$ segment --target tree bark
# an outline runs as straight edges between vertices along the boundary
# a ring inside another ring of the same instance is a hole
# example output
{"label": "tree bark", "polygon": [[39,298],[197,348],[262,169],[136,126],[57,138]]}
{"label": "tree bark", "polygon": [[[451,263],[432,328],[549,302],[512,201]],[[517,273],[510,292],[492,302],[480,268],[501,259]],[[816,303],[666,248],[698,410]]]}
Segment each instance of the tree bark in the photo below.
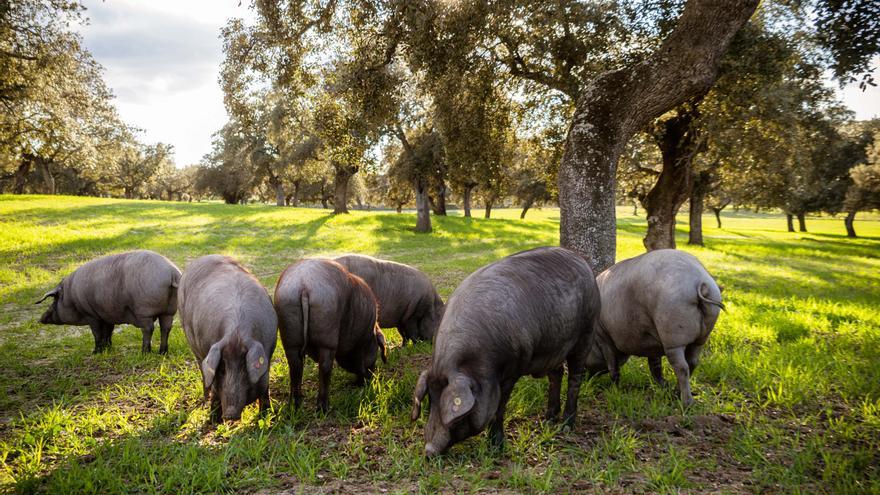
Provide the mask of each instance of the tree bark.
{"label": "tree bark", "polygon": [[708,90],[717,78],[718,64],[733,37],[751,16],[759,0],[688,0],[674,30],[655,52],[644,61],[622,69],[603,73],[581,92],[569,129],[559,173],[559,200],[561,211],[560,235],[561,245],[583,254],[597,273],[614,264],[616,250],[615,181],[617,163],[626,143],[633,134],[647,125],[650,121],[691,98]]}
{"label": "tree bark", "polygon": [[297,180],[293,182],[293,191],[290,202],[290,206],[297,207],[299,204],[300,198],[301,180]]}
{"label": "tree bark", "polygon": [[270,182],[274,186],[276,198],[276,206],[284,207],[286,203],[285,199],[285,194],[283,184],[280,179],[275,179]]}
{"label": "tree bark", "polygon": [[788,232],[795,232],[795,230],[793,224],[793,215],[789,213],[786,213],[787,221],[787,228]]}
{"label": "tree bark", "polygon": [[799,231],[802,232],[807,232],[807,230],[805,222],[805,212],[801,212],[796,214],[798,221],[799,227]]}
{"label": "tree bark", "polygon": [[663,167],[656,182],[646,196],[643,205],[646,210],[648,227],[643,243],[648,251],[660,249],[676,249],[675,234],[675,219],[678,211],[691,192],[693,180],[692,166],[695,156],[704,149],[704,142],[694,121],[699,117],[696,105],[679,108],[678,114],[658,124],[653,134],[662,153]]}
{"label": "tree bark", "polygon": [[49,160],[38,157],[37,165],[42,177],[46,194],[53,195],[56,193],[56,186],[55,179],[51,171],[51,163]]}
{"label": "tree bark", "polygon": [[322,205],[322,208],[327,209],[328,207],[328,200],[330,196],[326,191],[327,181],[326,177],[322,179],[320,194],[320,201]]}
{"label": "tree bark", "polygon": [[484,217],[487,219],[491,218],[491,214],[493,203],[495,199],[494,196],[490,196],[486,198],[485,205],[485,213]]}
{"label": "tree bark", "polygon": [[531,198],[524,203],[522,213],[521,211],[520,219],[524,219],[528,211],[531,207],[532,206],[534,201]]}
{"label": "tree bark", "polygon": [[470,218],[471,216],[471,203],[472,191],[474,186],[465,185],[463,191],[463,202],[464,216]]}
{"label": "tree bark", "polygon": [[693,174],[691,193],[689,200],[689,239],[688,244],[703,246],[702,220],[705,204],[705,199],[715,184],[716,177],[713,173],[717,166],[717,164],[710,169],[704,170]]}
{"label": "tree bark", "polygon": [[423,233],[430,233],[432,230],[430,215],[430,211],[431,211],[428,199],[428,188],[421,179],[416,179],[414,182],[415,195],[417,214],[417,223],[415,229],[416,232]]}
{"label": "tree bark", "polygon": [[33,162],[31,155],[25,155],[15,172],[12,175],[13,182],[12,191],[15,194],[23,194],[27,181],[27,177],[30,172]]}
{"label": "tree bark", "polygon": [[446,203],[446,197],[445,199],[447,189],[445,184],[442,180],[434,187],[435,193],[435,200],[432,205],[433,212],[435,215],[446,216],[447,214]]}
{"label": "tree bark", "polygon": [[709,171],[704,170],[694,175],[689,202],[689,237],[688,244],[704,246],[702,231],[702,218],[704,205],[704,201],[712,182],[712,176]]}
{"label": "tree bark", "polygon": [[334,209],[333,214],[345,214],[349,213],[347,206],[349,181],[356,171],[356,167],[339,164],[334,164],[335,171],[334,182]]}
{"label": "tree bark", "polygon": [[848,238],[856,238],[857,236],[853,224],[855,216],[857,211],[853,210],[848,212],[844,221]]}
{"label": "tree bark", "polygon": [[712,209],[716,218],[717,226],[718,230],[722,228],[721,216],[720,215],[722,208],[712,207]]}

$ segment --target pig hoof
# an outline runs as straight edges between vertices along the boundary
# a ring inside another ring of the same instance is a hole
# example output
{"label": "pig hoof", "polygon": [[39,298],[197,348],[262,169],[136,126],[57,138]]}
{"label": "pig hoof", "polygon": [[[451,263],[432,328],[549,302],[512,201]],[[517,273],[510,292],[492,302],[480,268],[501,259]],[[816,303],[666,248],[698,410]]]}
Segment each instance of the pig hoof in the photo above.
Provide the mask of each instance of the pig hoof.
{"label": "pig hoof", "polygon": [[165,355],[168,353],[168,349],[167,347],[165,348],[159,348],[161,349],[157,352],[161,355]]}

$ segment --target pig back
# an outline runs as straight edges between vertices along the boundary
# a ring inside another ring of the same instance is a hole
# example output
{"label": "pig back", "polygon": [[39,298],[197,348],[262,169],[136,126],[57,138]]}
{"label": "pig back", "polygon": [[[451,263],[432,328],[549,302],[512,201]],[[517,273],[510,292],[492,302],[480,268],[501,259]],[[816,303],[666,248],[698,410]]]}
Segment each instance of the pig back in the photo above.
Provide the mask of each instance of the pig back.
{"label": "pig back", "polygon": [[165,257],[151,251],[141,250],[98,258],[81,266],[64,280],[64,291],[71,296],[71,300],[80,313],[97,317],[106,322],[116,324],[121,323],[138,324],[137,318],[153,318],[162,315],[173,315],[176,310],[176,289],[181,275],[179,269]]}
{"label": "pig back", "polygon": [[[692,342],[703,329],[698,291],[703,287],[711,300],[721,302],[721,297],[717,284],[697,258],[688,253],[671,249],[653,251],[619,262],[602,273],[597,278],[602,300],[601,320],[603,329],[622,353],[638,355],[662,352],[661,339],[656,327],[661,321],[672,320],[688,335],[679,336],[687,343]],[[717,317],[717,307],[707,308]],[[652,335],[651,339],[645,340],[645,335]]]}
{"label": "pig back", "polygon": [[452,295],[436,337],[433,366],[439,369],[448,366],[459,366],[473,359],[490,368],[512,370],[519,374],[542,374],[559,366],[576,345],[585,345],[599,311],[599,296],[594,277],[588,264],[581,256],[562,248],[540,248],[513,255],[482,268],[465,279]]}
{"label": "pig back", "polygon": [[351,273],[361,278],[368,285],[379,304],[379,326],[385,328],[398,327],[410,318],[423,316],[430,311],[437,293],[432,283],[424,273],[413,267],[392,261],[380,260],[365,255],[347,255],[335,259]]}
{"label": "pig back", "polygon": [[[347,303],[351,288],[348,280],[349,274],[345,268],[333,260],[316,258],[301,260],[287,267],[280,277],[275,290],[274,303],[280,319],[282,340],[285,346],[300,347],[307,340],[310,347],[336,348],[339,340],[339,330],[346,321]],[[304,311],[303,304],[308,304],[308,328],[304,324]]]}
{"label": "pig back", "polygon": [[272,303],[265,288],[251,273],[232,258],[219,255],[209,255],[191,262],[182,277],[178,294],[180,316],[184,331],[191,348],[199,360],[203,360],[212,345],[235,331],[242,337],[254,339],[262,344],[268,357],[272,355],[276,341],[277,319]]}

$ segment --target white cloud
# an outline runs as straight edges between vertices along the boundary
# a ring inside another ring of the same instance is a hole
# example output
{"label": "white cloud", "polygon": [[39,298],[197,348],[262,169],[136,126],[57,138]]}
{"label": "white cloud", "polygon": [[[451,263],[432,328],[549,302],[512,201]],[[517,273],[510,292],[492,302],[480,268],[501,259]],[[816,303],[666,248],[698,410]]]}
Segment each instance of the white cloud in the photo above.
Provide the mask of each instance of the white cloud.
{"label": "white cloud", "polygon": [[[838,96],[850,109],[854,111],[858,120],[866,120],[874,118],[880,118],[880,86],[867,86],[864,91],[860,89],[858,83],[852,83],[841,89],[837,89]],[[874,70],[874,75],[880,84],[880,56],[873,58],[872,66]]]}
{"label": "white cloud", "polygon": [[222,43],[219,37],[220,30],[229,17],[252,17],[245,4],[237,0],[168,0],[150,1],[116,0],[112,1],[84,0],[90,23],[81,29],[86,47],[105,68],[105,80],[117,96],[117,106],[124,121],[144,130],[142,139],[148,142],[162,141],[174,145],[177,165],[195,163],[210,150],[211,134],[222,126],[226,120],[221,91],[217,82],[222,55]]}

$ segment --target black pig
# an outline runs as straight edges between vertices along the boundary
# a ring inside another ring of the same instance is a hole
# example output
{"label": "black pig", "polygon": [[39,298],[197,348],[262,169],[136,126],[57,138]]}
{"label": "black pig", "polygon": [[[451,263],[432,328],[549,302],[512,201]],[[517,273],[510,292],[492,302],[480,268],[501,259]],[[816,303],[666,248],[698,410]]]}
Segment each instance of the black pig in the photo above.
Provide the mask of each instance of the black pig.
{"label": "black pig", "polygon": [[38,304],[51,297],[53,302],[40,318],[40,323],[62,325],[89,325],[95,341],[94,354],[110,348],[114,325],[126,323],[139,327],[142,331],[142,352],[150,352],[155,320],[159,321],[161,336],[159,353],[165,354],[168,349],[168,340],[177,306],[177,289],[181,275],[179,269],[168,259],[152,251],[138,250],[98,258],[83,264],[35,303]]}
{"label": "black pig", "polygon": [[325,411],[329,408],[329,387],[334,358],[343,369],[355,374],[360,385],[373,373],[378,354],[386,361],[385,338],[377,324],[377,302],[368,285],[360,278],[350,273],[337,262],[327,259],[304,259],[286,268],[280,277],[275,290],[274,303],[279,318],[281,339],[288,360],[290,372],[290,398],[296,407],[300,406],[302,399],[301,387],[304,355],[308,354],[319,366],[318,408]]}
{"label": "black pig", "polygon": [[211,397],[211,421],[238,420],[245,406],[258,399],[261,412],[269,407],[269,368],[277,337],[277,318],[267,291],[253,275],[232,258],[219,255],[209,255],[197,259],[188,265],[182,278],[179,293],[179,311],[185,334],[202,372],[205,394]]}
{"label": "black pig", "polygon": [[384,328],[397,328],[405,344],[407,340],[431,340],[442,318],[445,307],[442,300],[428,277],[416,268],[403,264],[362,255],[346,255],[335,259],[353,274],[362,278],[370,287],[379,302],[379,327]]}
{"label": "black pig", "polygon": [[594,276],[587,262],[579,255],[566,249],[549,247],[535,249],[515,254],[479,269],[464,280],[449,299],[445,315],[436,334],[431,366],[420,375],[414,394],[413,420],[419,416],[421,403],[426,394],[430,399],[430,413],[425,429],[425,453],[429,456],[445,452],[452,445],[478,433],[489,426],[491,441],[498,446],[504,442],[503,422],[506,404],[517,380],[523,375],[548,376],[550,383],[547,416],[554,419],[559,413],[563,363],[567,363],[569,386],[563,420],[573,426],[589,340],[600,311],[600,299]]}

